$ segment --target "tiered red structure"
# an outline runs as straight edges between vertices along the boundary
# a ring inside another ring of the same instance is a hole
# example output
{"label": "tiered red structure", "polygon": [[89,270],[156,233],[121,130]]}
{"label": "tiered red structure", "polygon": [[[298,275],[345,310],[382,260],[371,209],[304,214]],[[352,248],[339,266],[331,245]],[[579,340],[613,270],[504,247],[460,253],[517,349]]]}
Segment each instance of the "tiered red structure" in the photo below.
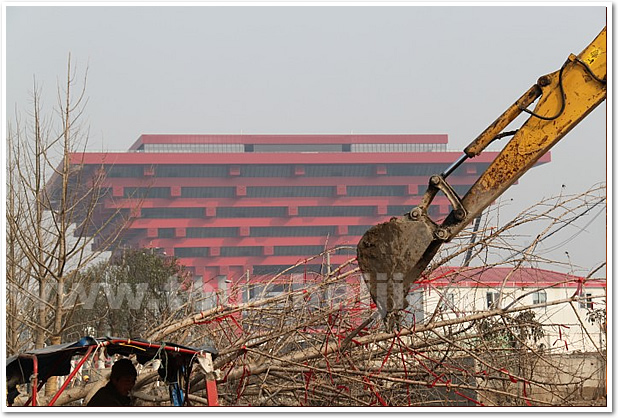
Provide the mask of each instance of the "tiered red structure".
{"label": "tiered red structure", "polygon": [[[243,277],[275,274],[305,258],[318,254],[327,247],[349,246],[350,250],[331,255],[329,262],[335,266],[349,259],[359,238],[371,225],[405,213],[420,202],[430,175],[440,173],[461,155],[461,151],[447,151],[448,135],[379,134],[365,135],[142,135],[127,152],[73,154],[72,162],[93,170],[103,167],[105,175],[103,186],[109,190],[100,204],[98,215],[100,224],[120,208],[132,219],[129,229],[122,236],[121,245],[156,248],[176,257],[204,282],[233,282]],[[495,157],[496,152],[487,152],[467,162],[449,177],[449,182],[461,197]],[[443,196],[438,196],[429,212],[437,220],[450,212],[449,201]],[[303,270],[320,269],[324,260],[316,259],[303,266]],[[539,162],[548,162],[551,158],[547,155]]]}

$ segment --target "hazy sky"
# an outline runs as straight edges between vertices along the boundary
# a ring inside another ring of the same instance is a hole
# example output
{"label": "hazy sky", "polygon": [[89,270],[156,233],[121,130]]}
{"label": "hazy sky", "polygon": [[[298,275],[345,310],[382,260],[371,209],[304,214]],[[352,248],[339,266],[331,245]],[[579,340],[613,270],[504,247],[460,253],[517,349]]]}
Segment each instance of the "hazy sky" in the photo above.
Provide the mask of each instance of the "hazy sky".
{"label": "hazy sky", "polygon": [[[557,70],[571,52],[579,54],[606,25],[606,3],[591,6],[482,6],[346,6],[274,7],[252,6],[224,7],[102,6],[35,6],[5,5],[6,117],[13,118],[17,108],[24,115],[29,109],[34,76],[42,89],[44,104],[51,107],[55,102],[57,81],[65,77],[69,52],[80,75],[88,67],[86,118],[90,129],[90,150],[125,150],[143,133],[447,133],[451,149],[461,150],[542,75]],[[576,195],[606,180],[606,104],[602,104],[552,150],[552,162],[529,172],[502,197],[509,203],[501,217],[508,218],[541,199],[563,193]],[[578,274],[585,274],[606,259],[606,211],[596,208],[574,225],[569,225],[541,246],[547,257],[567,263],[567,250]],[[532,238],[523,235],[522,243]]]}

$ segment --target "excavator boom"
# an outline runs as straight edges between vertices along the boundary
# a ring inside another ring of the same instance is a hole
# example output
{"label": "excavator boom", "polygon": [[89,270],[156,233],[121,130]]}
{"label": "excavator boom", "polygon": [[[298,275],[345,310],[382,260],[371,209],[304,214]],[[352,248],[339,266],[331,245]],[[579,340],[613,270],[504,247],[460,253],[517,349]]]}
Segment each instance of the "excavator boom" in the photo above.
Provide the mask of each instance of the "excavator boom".
{"label": "excavator boom", "polygon": [[[406,307],[405,297],[411,286],[423,273],[444,242],[448,242],[512,185],[574,127],[606,98],[606,27],[578,56],[571,54],[559,70],[542,77],[482,133],[464,149],[464,153],[457,161],[441,174],[432,176],[421,203],[404,216],[374,226],[367,231],[357,245],[358,262],[373,299],[383,317],[398,312]],[[461,199],[445,179],[467,159],[477,156],[494,140],[512,135],[511,139],[465,195]],[[444,193],[454,209],[440,225],[436,224],[428,215],[429,206],[438,192]],[[531,115],[516,132],[502,132],[522,111]],[[538,99],[534,111],[527,109]]]}

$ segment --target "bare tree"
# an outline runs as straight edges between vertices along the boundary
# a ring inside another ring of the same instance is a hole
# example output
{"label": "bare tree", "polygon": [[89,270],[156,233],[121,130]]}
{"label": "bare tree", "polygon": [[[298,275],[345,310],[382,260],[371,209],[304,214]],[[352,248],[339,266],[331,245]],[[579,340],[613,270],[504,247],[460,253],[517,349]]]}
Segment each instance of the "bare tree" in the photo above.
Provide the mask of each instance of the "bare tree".
{"label": "bare tree", "polygon": [[[58,89],[58,103],[53,112],[45,112],[41,100],[41,92],[35,80],[32,95],[32,110],[24,124],[18,117],[15,124],[10,125],[7,140],[8,169],[7,184],[7,332],[7,352],[11,354],[32,346],[39,348],[47,344],[59,344],[74,308],[66,304],[67,292],[79,277],[77,273],[112,246],[126,222],[120,213],[104,221],[96,220],[95,209],[106,189],[102,187],[105,176],[104,169],[85,170],[80,158],[88,142],[88,131],[81,121],[87,101],[85,96],[86,74],[79,80],[69,55],[66,80]],[[104,228],[107,233],[99,234]]]}

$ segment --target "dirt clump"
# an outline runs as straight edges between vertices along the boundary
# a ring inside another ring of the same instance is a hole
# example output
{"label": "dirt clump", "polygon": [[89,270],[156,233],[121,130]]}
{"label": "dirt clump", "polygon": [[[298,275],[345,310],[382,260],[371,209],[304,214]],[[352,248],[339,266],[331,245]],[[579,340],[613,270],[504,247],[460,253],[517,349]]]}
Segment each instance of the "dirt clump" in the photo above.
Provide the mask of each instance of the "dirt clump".
{"label": "dirt clump", "polygon": [[368,286],[374,302],[388,312],[404,309],[406,305],[405,296],[408,292],[412,283],[418,279],[422,270],[418,271],[417,263],[423,256],[428,245],[432,240],[432,233],[424,224],[403,218],[393,218],[389,221],[374,226],[366,232],[357,245],[357,255],[359,266],[363,274],[363,278]]}

